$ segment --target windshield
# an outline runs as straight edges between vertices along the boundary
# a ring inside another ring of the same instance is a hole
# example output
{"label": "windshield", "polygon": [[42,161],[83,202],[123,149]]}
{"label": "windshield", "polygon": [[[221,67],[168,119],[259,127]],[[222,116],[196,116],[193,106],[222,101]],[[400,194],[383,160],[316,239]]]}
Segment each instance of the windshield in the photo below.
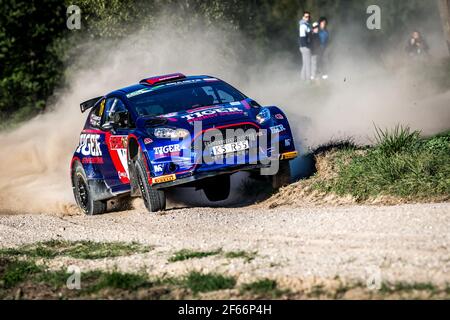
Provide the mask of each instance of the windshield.
{"label": "windshield", "polygon": [[153,89],[143,93],[129,98],[132,106],[140,116],[155,116],[184,111],[203,106],[209,106],[234,102],[245,100],[246,97],[238,91],[229,85],[221,81],[207,82],[202,80],[202,82],[191,84],[171,86],[167,88]]}

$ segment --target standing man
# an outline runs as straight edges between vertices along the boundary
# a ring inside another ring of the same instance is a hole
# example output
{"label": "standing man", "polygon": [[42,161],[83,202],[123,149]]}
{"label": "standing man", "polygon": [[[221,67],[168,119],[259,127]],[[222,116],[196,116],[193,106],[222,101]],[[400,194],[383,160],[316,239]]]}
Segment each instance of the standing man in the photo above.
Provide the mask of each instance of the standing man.
{"label": "standing man", "polygon": [[326,17],[321,17],[319,20],[319,24],[320,32],[319,30],[320,44],[320,50],[318,59],[319,71],[322,75],[322,79],[328,79],[327,66],[326,52],[328,47],[329,41],[329,33],[327,29],[328,21]]}
{"label": "standing man", "polygon": [[309,12],[304,12],[303,18],[300,20],[299,24],[300,46],[300,50],[302,57],[302,64],[301,79],[308,82],[311,78],[311,27],[310,22],[311,16]]}

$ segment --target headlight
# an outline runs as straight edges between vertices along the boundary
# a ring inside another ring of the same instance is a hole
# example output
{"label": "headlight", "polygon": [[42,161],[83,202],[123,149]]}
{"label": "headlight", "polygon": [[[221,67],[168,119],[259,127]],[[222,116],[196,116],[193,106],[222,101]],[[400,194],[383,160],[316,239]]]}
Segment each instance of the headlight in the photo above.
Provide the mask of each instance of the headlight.
{"label": "headlight", "polygon": [[260,112],[256,117],[257,122],[260,124],[262,124],[267,121],[270,120],[271,116],[270,110],[267,108],[262,108]]}
{"label": "headlight", "polygon": [[154,129],[153,130],[153,135],[158,138],[165,139],[183,139],[188,136],[190,134],[188,130],[184,129],[161,128],[156,128]]}

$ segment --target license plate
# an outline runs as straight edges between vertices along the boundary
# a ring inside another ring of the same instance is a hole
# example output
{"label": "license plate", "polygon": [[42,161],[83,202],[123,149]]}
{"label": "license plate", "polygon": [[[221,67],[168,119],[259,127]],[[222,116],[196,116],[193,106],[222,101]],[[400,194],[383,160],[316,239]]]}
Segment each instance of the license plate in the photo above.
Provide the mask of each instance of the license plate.
{"label": "license plate", "polygon": [[226,154],[236,152],[247,150],[250,148],[248,139],[243,141],[235,142],[236,143],[231,143],[219,146],[215,146],[212,148],[212,152],[214,156]]}

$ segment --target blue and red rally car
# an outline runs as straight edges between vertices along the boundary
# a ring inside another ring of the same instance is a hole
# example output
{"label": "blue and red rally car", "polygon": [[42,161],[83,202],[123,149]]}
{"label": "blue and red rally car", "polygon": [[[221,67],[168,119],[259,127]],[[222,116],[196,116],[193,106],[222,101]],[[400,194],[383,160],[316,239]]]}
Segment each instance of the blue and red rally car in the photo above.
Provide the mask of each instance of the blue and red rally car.
{"label": "blue and red rally car", "polygon": [[274,189],[290,183],[290,172],[289,161],[297,157],[291,130],[285,114],[277,107],[263,107],[220,79],[209,76],[185,76],[181,74],[172,74],[142,80],[137,84],[85,102],[80,105],[82,112],[90,111],[71,164],[71,177],[74,194],[78,206],[88,215],[106,213],[108,200],[123,200],[142,195],[146,208],[151,212],[166,210],[165,189],[176,187],[195,187],[203,190],[210,201],[220,201],[228,198],[230,191],[230,176],[237,171],[249,171],[254,175],[269,176]]}

